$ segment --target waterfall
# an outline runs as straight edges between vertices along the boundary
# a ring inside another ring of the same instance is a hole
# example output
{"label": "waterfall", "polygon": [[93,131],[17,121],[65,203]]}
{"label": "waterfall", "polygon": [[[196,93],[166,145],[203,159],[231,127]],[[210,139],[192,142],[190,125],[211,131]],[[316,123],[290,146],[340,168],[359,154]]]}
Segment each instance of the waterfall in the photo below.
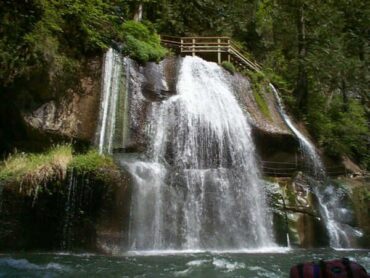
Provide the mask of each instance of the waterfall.
{"label": "waterfall", "polygon": [[322,163],[321,159],[314,146],[296,127],[293,123],[290,118],[285,111],[284,105],[276,88],[270,83],[269,85],[273,92],[277,100],[281,116],[282,116],[284,121],[294,134],[295,134],[299,141],[302,150],[310,165],[310,170],[312,170],[315,177],[323,178],[325,176],[323,163]]}
{"label": "waterfall", "polygon": [[161,102],[152,102],[148,128],[148,132],[151,142],[144,159],[123,158],[120,162],[132,174],[135,183],[131,203],[131,212],[129,238],[130,250],[237,250],[249,248],[260,248],[275,247],[272,228],[272,219],[266,203],[264,188],[257,165],[254,146],[251,136],[251,128],[231,89],[224,72],[217,64],[207,62],[197,57],[186,56],[182,61],[176,89],[178,93]]}
{"label": "waterfall", "polygon": [[326,177],[325,169],[320,157],[316,151],[314,146],[295,126],[285,111],[282,101],[278,92],[274,86],[271,83],[270,86],[276,97],[282,117],[291,130],[297,137],[299,141],[305,157],[309,160],[310,167],[313,173],[313,175],[318,181],[313,186],[313,192],[317,198],[319,205],[320,213],[324,221],[330,240],[330,247],[335,248],[347,248],[351,247],[350,236],[351,234],[355,236],[362,236],[361,232],[354,229],[349,226],[344,224],[339,221],[343,216],[341,214],[345,214],[349,211],[341,204],[340,194],[335,190],[333,185],[323,184]]}
{"label": "waterfall", "polygon": [[63,228],[62,241],[62,248],[65,249],[69,248],[70,246],[72,234],[72,222],[75,215],[76,203],[76,191],[77,179],[72,170],[69,174],[67,197],[65,205],[65,212]]}
{"label": "waterfall", "polygon": [[122,67],[123,61],[121,55],[111,48],[106,52],[104,59],[103,67],[102,86],[102,92],[100,113],[99,118],[99,124],[97,136],[97,143],[100,153],[112,153],[113,139],[115,128],[117,108],[118,98],[119,93],[120,89],[120,78],[122,74]]}

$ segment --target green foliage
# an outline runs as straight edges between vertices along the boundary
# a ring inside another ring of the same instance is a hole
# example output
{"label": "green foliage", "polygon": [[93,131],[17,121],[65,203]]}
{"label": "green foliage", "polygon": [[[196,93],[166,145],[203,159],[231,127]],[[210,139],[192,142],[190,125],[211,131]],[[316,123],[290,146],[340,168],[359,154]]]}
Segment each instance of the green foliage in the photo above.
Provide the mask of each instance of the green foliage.
{"label": "green foliage", "polygon": [[88,173],[93,173],[97,174],[100,170],[105,169],[115,169],[116,167],[111,157],[99,154],[96,149],[93,149],[84,154],[79,154],[74,156],[73,159],[69,165],[69,169],[74,169],[77,173],[81,174]]}
{"label": "green foliage", "polygon": [[152,27],[139,22],[133,21],[126,21],[122,27],[122,37],[124,44],[124,50],[127,55],[134,59],[144,63],[148,61],[154,61],[159,62],[166,54],[166,49],[161,46],[160,41],[160,37],[157,35]]}
{"label": "green foliage", "polygon": [[318,140],[319,143],[332,155],[338,156],[342,154],[345,154],[362,162],[363,166],[369,168],[370,158],[368,150],[369,146],[367,141],[370,132],[367,124],[367,120],[363,106],[357,100],[350,100],[345,110],[342,100],[339,96],[334,96],[329,103],[323,95],[316,95],[315,97],[311,97],[310,100],[309,111],[307,119],[311,130]]}
{"label": "green foliage", "polygon": [[254,5],[253,1],[235,0],[231,3],[220,0],[194,0],[186,1],[174,0],[170,1],[164,0],[159,1],[152,1],[144,6],[144,16],[156,24],[161,33],[171,35],[231,35],[240,33],[246,30],[247,24],[253,16],[253,9]]}
{"label": "green foliage", "polygon": [[234,65],[230,62],[227,61],[223,61],[221,65],[223,68],[232,74],[234,74],[236,70]]}
{"label": "green foliage", "polygon": [[0,6],[1,11],[0,16],[0,60],[1,64],[0,75],[0,81],[4,84],[12,83],[15,78],[28,76],[37,69],[49,68],[50,77],[54,77],[60,73],[69,69],[73,71],[82,58],[87,55],[98,53],[105,49],[118,34],[118,16],[124,12],[116,9],[120,1],[110,0],[106,1],[100,0],[67,0],[63,1],[37,0],[29,1],[1,1]]}

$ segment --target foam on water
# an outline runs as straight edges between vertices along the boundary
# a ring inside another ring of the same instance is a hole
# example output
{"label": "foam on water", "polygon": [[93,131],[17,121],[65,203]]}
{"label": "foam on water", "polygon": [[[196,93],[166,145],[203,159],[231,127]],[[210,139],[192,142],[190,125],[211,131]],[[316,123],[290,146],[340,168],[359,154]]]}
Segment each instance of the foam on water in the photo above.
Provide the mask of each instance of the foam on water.
{"label": "foam on water", "polygon": [[212,262],[216,269],[220,269],[225,271],[226,272],[231,272],[236,270],[245,268],[245,264],[243,263],[235,262],[231,262],[225,259],[222,259],[214,258]]}
{"label": "foam on water", "polygon": [[52,262],[45,265],[38,265],[30,262],[26,259],[22,259],[4,258],[0,258],[0,266],[5,267],[9,267],[14,269],[23,270],[52,270],[63,271],[67,271],[71,270],[67,267],[63,265],[56,263],[52,263]]}
{"label": "foam on water", "polygon": [[213,254],[270,254],[287,253],[293,250],[287,247],[273,247],[271,248],[263,248],[245,249],[222,249],[218,250],[210,249],[175,249],[169,250],[171,249],[163,250],[146,250],[134,251],[134,250],[126,252],[122,255],[129,256],[161,256],[176,255],[199,254],[208,254],[206,253]]}

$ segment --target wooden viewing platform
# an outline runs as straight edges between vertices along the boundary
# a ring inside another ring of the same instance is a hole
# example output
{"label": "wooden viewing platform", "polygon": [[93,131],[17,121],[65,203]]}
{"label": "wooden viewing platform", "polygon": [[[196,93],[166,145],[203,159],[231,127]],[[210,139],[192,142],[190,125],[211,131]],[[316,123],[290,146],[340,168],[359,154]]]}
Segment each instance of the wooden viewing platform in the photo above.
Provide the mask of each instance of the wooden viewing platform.
{"label": "wooden viewing platform", "polygon": [[255,71],[261,71],[261,66],[247,58],[248,55],[244,52],[232,41],[230,37],[183,37],[165,36],[161,36],[161,43],[165,46],[174,49],[181,54],[191,54],[193,57],[197,54],[206,54],[212,53],[217,54],[217,61],[220,65],[224,61],[233,62],[234,65],[242,69],[249,69]]}

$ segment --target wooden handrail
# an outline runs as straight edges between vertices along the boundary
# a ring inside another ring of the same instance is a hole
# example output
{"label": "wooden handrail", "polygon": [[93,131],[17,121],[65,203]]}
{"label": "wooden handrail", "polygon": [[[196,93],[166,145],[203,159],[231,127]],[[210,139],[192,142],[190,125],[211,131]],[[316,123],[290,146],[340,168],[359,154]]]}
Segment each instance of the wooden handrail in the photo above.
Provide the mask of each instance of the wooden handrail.
{"label": "wooden handrail", "polygon": [[217,37],[213,36],[209,37],[202,37],[198,36],[188,37],[181,37],[162,35],[161,40],[162,44],[166,45],[166,46],[175,48],[180,49],[180,53],[192,53],[193,57],[197,53],[218,53],[218,62],[220,65],[221,61],[222,53],[227,53],[229,62],[232,58],[237,61],[237,65],[257,71],[261,71],[261,66],[257,63],[251,61],[247,58],[245,53],[237,44],[232,41],[230,37],[223,36]]}

